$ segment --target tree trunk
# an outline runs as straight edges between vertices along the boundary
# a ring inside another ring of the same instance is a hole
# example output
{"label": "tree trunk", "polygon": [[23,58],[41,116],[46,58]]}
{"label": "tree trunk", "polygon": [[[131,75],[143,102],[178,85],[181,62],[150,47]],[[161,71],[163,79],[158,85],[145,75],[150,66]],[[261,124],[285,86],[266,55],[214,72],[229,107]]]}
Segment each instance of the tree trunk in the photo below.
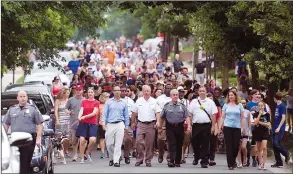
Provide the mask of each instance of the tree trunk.
{"label": "tree trunk", "polygon": [[222,60],[221,63],[221,67],[222,83],[222,89],[224,90],[228,88],[229,88],[229,72],[228,63],[228,59],[224,59],[226,60]]}
{"label": "tree trunk", "polygon": [[289,88],[293,88],[293,79],[290,79],[289,84]]}
{"label": "tree trunk", "polygon": [[167,35],[167,42],[168,44],[167,51],[168,49],[167,54],[167,58],[170,54],[171,48],[171,35],[169,32]]}
{"label": "tree trunk", "polygon": [[176,35],[174,38],[174,55],[177,54],[179,54],[179,39]]}
{"label": "tree trunk", "polygon": [[254,62],[250,62],[249,64],[251,73],[252,84],[252,88],[257,89],[259,88],[258,80],[259,78],[259,74]]}
{"label": "tree trunk", "polygon": [[270,83],[269,81],[268,85],[267,98],[266,100],[271,110],[271,121],[273,126],[274,122],[275,114],[275,109],[276,103],[274,101],[274,96],[278,90],[278,88],[279,84],[275,82],[274,83]]}

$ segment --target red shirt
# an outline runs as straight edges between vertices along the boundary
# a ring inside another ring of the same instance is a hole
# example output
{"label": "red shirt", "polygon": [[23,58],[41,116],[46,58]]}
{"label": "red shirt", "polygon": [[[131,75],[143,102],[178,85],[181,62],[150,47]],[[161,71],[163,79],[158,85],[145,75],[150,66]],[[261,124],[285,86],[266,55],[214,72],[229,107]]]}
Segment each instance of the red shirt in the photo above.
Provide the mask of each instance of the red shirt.
{"label": "red shirt", "polygon": [[[90,100],[86,99],[82,101],[81,106],[82,108],[83,106],[83,116],[91,114],[94,110],[95,106],[97,108],[99,108],[99,102],[96,100]],[[81,120],[80,122],[91,124],[97,124],[97,116],[95,115],[96,116],[92,116],[92,117]]]}

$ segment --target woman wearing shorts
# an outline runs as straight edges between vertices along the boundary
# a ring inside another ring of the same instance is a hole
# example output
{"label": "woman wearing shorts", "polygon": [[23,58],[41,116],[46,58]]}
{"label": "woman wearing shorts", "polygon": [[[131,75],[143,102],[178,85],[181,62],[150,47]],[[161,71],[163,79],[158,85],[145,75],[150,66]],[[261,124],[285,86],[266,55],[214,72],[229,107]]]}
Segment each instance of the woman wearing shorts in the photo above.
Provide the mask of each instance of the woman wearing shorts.
{"label": "woman wearing shorts", "polygon": [[106,92],[105,92],[101,94],[99,98],[100,103],[99,108],[99,126],[98,130],[99,144],[101,150],[101,154],[100,158],[103,159],[105,158],[105,131],[102,126],[102,118],[103,108],[105,103],[109,98],[110,94]]}
{"label": "woman wearing shorts", "polygon": [[[55,126],[55,130],[56,134],[60,134],[63,136],[69,137],[69,131],[70,115],[67,110],[66,108],[66,104],[68,100],[69,94],[69,89],[64,87],[64,88],[61,89],[56,97],[56,99],[54,107],[55,120],[56,122]],[[69,156],[68,150],[69,144],[69,140],[63,142],[63,149],[64,151],[66,156]]]}
{"label": "woman wearing shorts", "polygon": [[[251,121],[251,116],[250,111],[246,109],[248,107],[246,107],[247,105],[246,100],[241,100],[241,103],[244,109],[245,128],[246,131],[244,135],[241,136],[240,145],[238,153],[238,164],[237,166],[238,168],[247,167],[247,142],[250,135]],[[242,160],[243,158],[243,162]]]}
{"label": "woman wearing shorts", "polygon": [[267,141],[270,137],[270,133],[269,133],[271,125],[270,121],[270,117],[269,113],[265,112],[265,104],[264,102],[260,102],[259,101],[258,106],[259,111],[254,114],[253,115],[255,127],[253,132],[253,136],[255,140],[257,145],[257,149],[258,159],[260,163],[259,168],[261,170],[266,170],[265,164],[267,159]]}
{"label": "woman wearing shorts", "polygon": [[88,139],[89,143],[85,154],[88,162],[92,162],[90,155],[89,155],[94,145],[95,145],[98,128],[97,125],[97,117],[99,109],[99,103],[98,101],[94,99],[94,94],[95,96],[94,89],[90,86],[87,91],[87,94],[88,98],[82,101],[80,111],[78,116],[79,122],[80,120],[78,127],[76,131],[76,136],[80,138],[80,144],[79,146],[81,159],[80,163],[84,163],[84,155],[85,149],[87,142],[86,140]]}

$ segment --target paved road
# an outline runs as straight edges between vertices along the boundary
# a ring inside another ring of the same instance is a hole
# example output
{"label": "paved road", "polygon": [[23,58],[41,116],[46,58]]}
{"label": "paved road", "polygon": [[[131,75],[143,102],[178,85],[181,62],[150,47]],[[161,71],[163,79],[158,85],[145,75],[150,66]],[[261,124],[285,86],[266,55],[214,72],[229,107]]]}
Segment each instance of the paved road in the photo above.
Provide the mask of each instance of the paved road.
{"label": "paved road", "polygon": [[[109,167],[108,164],[109,158],[101,159],[99,157],[99,153],[95,149],[92,155],[93,162],[91,163],[80,164],[79,162],[71,162],[71,158],[67,158],[67,163],[66,165],[59,163],[55,165],[55,173],[273,173],[270,168],[271,162],[268,166],[268,170],[265,171],[261,170],[257,170],[257,168],[251,168],[253,167],[232,170],[232,171],[228,170],[226,163],[226,156],[223,154],[216,154],[216,159],[217,165],[207,168],[209,169],[204,169],[200,168],[200,165],[194,166],[192,164],[193,159],[190,154],[186,164],[182,164],[180,168],[168,168],[166,161],[160,164],[157,161],[157,156],[154,156],[152,163],[152,167],[146,167],[144,164],[139,167],[134,166],[135,162],[135,158],[131,158],[131,163],[127,165],[123,160],[120,168],[114,167]],[[282,173],[287,172],[283,169],[278,169],[273,172]]]}

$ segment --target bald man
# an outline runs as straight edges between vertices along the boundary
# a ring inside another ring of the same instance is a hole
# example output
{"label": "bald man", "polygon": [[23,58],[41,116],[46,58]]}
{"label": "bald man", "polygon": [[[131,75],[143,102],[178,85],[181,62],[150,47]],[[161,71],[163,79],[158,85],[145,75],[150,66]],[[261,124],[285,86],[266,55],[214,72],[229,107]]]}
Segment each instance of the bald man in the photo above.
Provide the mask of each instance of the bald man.
{"label": "bald man", "polygon": [[19,104],[14,105],[10,107],[4,119],[3,124],[4,128],[7,133],[8,130],[10,126],[11,128],[11,133],[16,132],[24,132],[29,133],[31,134],[33,139],[33,143],[28,146],[21,147],[19,148],[20,156],[20,174],[29,174],[30,172],[30,165],[35,147],[35,145],[40,146],[41,142],[41,139],[43,128],[42,124],[44,120],[41,114],[37,108],[37,107],[28,103],[27,104],[28,98],[27,93],[24,91],[19,91],[17,97]]}
{"label": "bald man", "polygon": [[146,167],[151,167],[151,161],[153,157],[153,146],[155,138],[155,128],[160,128],[160,114],[161,110],[157,103],[155,99],[150,96],[151,92],[151,90],[150,86],[146,85],[145,84],[142,88],[143,93],[143,97],[140,97],[133,106],[132,109],[132,122],[131,126],[133,130],[134,129],[137,122],[136,137],[136,145],[137,155],[136,162],[135,166],[139,166],[144,163],[143,162],[145,158]]}

